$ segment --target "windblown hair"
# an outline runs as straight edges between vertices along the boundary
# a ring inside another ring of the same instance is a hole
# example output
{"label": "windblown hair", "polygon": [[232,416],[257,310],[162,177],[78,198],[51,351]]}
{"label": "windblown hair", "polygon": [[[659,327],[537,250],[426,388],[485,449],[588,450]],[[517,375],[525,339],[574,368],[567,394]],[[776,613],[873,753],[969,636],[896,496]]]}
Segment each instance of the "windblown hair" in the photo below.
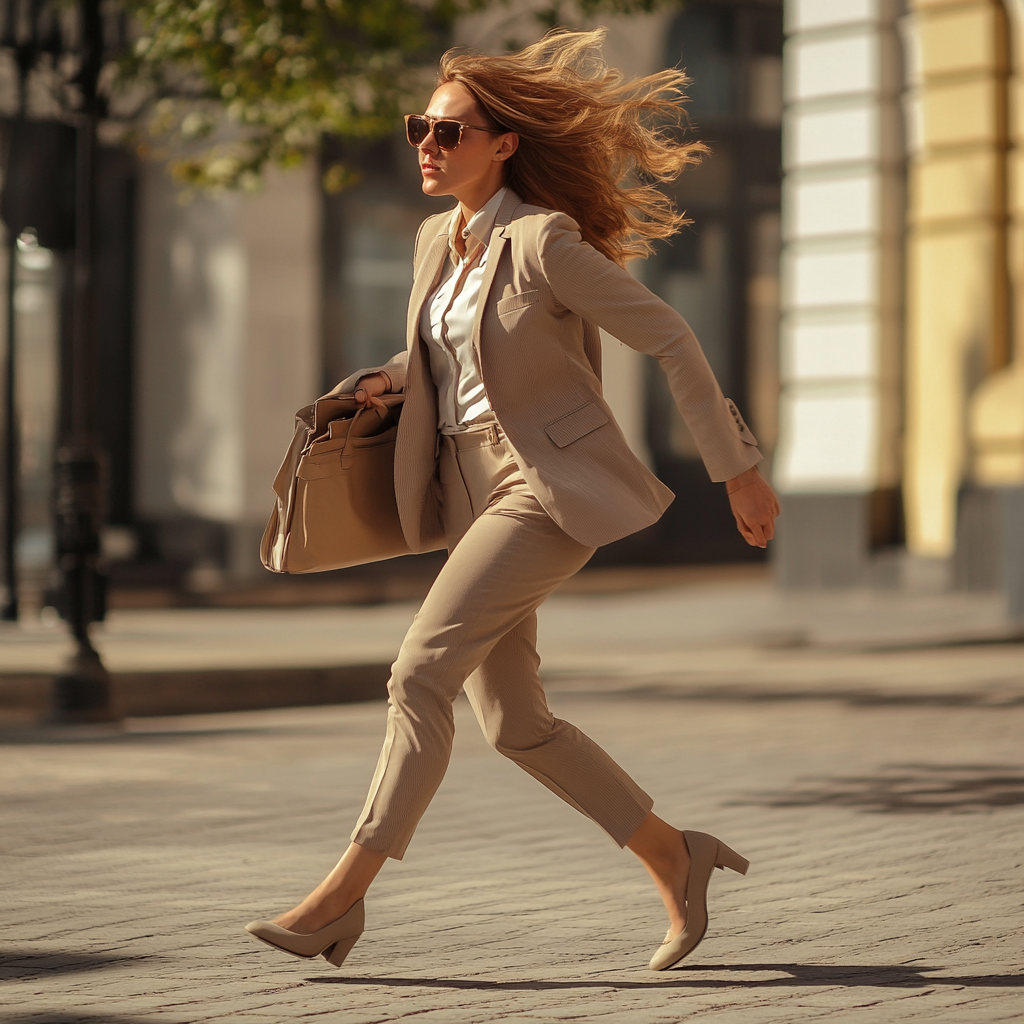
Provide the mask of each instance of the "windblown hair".
{"label": "windblown hair", "polygon": [[449,50],[441,59],[438,83],[460,82],[471,92],[492,126],[519,134],[519,148],[507,162],[505,183],[529,203],[569,214],[579,224],[583,238],[608,258],[620,264],[632,257],[650,255],[654,240],[672,236],[687,220],[657,185],[675,179],[686,166],[698,163],[707,150],[703,143],[683,141],[686,75],[674,68],[631,81],[605,63],[601,50],[605,29],[588,32],[554,31],[518,53],[502,56],[483,55],[460,49]]}

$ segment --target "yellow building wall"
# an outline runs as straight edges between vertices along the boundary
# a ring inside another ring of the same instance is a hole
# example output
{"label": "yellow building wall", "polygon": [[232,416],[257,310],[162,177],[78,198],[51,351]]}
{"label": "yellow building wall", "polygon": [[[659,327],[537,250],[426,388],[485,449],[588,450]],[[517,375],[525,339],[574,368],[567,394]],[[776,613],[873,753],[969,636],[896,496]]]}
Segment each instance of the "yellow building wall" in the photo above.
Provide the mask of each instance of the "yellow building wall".
{"label": "yellow building wall", "polygon": [[1006,13],[999,0],[912,0],[917,50],[918,145],[908,171],[906,414],[904,493],[908,548],[917,555],[946,558],[954,549],[957,494],[968,468],[968,412],[970,395],[990,371],[1005,364],[1009,354],[1009,316],[1007,151],[1009,135],[1007,97],[1008,37]]}
{"label": "yellow building wall", "polygon": [[969,415],[970,461],[969,474],[972,482],[985,486],[1019,486],[1024,484],[1024,0],[1007,0],[1013,73],[1009,83],[1009,132],[1011,146],[1008,159],[1008,205],[1009,209],[1008,262],[1015,315],[1010,334],[1011,363],[991,374],[976,391],[971,401]]}

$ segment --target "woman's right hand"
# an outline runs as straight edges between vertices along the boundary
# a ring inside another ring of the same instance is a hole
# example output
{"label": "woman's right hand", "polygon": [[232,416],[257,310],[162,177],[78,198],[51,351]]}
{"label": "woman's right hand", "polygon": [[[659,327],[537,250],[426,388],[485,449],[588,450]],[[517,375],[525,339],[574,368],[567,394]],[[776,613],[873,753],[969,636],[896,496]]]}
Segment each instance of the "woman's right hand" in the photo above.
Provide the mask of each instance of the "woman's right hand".
{"label": "woman's right hand", "polygon": [[755,466],[726,482],[726,487],[730,504],[740,533],[749,545],[765,548],[774,535],[774,519],[780,515],[779,502],[771,486],[761,475]]}
{"label": "woman's right hand", "polygon": [[390,383],[381,373],[376,373],[360,380],[357,385],[353,394],[356,401],[362,409],[375,408],[382,412],[387,408],[378,396],[388,392]]}

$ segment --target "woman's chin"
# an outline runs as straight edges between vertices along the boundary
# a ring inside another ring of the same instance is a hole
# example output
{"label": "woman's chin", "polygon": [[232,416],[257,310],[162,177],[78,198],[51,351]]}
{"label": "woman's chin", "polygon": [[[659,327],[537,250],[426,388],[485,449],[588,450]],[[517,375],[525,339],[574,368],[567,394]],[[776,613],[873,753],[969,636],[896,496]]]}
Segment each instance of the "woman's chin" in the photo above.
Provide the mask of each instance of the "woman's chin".
{"label": "woman's chin", "polygon": [[442,181],[437,177],[423,175],[422,190],[425,194],[435,196],[443,196],[451,193],[446,189]]}

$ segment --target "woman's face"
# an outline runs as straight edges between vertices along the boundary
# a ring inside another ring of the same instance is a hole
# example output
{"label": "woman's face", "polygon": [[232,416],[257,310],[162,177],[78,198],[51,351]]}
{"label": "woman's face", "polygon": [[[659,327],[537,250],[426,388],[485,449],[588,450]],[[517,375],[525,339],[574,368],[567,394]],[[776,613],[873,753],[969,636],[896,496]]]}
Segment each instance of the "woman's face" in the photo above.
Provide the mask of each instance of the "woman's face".
{"label": "woman's face", "polygon": [[[423,179],[422,188],[425,193],[435,196],[451,195],[467,203],[484,202],[502,186],[503,164],[515,151],[519,138],[513,133],[496,134],[492,132],[465,129],[457,149],[447,151],[439,149],[432,133],[418,146],[419,163]],[[434,119],[451,119],[466,125],[489,127],[472,94],[460,82],[442,84],[434,93],[424,113]]]}

